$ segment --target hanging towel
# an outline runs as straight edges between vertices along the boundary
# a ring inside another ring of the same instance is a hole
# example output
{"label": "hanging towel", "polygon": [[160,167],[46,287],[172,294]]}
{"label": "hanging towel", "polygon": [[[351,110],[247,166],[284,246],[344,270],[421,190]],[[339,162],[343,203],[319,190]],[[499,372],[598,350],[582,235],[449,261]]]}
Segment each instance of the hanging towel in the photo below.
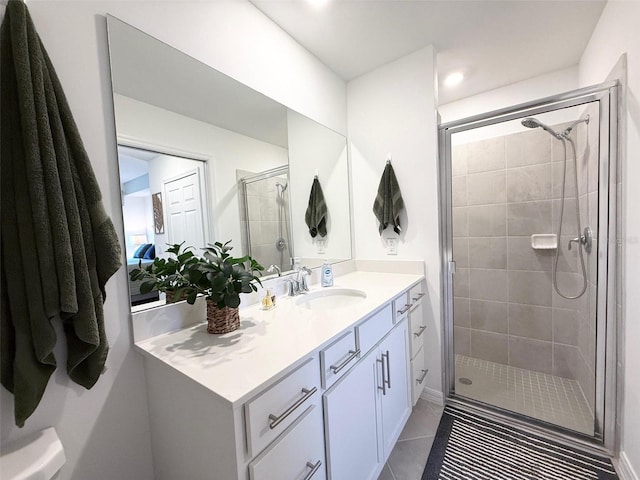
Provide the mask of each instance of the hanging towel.
{"label": "hanging towel", "polygon": [[392,225],[396,234],[400,234],[401,230],[399,219],[399,215],[404,206],[402,197],[392,165],[388,161],[382,175],[373,207],[373,211],[379,222],[379,235],[390,225]]}
{"label": "hanging towel", "polygon": [[327,209],[321,186],[317,177],[315,177],[312,185],[307,209],[305,215],[305,221],[309,229],[309,233],[313,239],[318,235],[321,237],[325,237],[327,233],[326,225]]}
{"label": "hanging towel", "polygon": [[108,348],[104,327],[103,306],[106,282],[120,266],[121,249],[113,224],[104,210],[98,184],[55,71],[36,31],[25,4],[19,0],[9,0],[0,32],[0,62],[2,90],[0,94],[1,215],[1,263],[0,332],[2,336],[0,359],[1,383],[15,395],[15,423],[21,427],[38,405],[56,365],[53,352],[57,339],[52,322],[62,321],[67,342],[67,371],[72,380],[90,389],[103,370]]}

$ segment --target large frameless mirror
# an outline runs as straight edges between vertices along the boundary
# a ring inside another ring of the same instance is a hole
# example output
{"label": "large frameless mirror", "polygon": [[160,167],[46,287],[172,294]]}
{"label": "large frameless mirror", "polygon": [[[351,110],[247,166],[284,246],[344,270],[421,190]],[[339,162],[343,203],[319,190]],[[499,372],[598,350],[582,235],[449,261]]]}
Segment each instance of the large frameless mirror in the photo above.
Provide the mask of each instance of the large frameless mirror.
{"label": "large frameless mirror", "polygon": [[[167,246],[184,242],[198,254],[208,243],[232,241],[234,256],[250,255],[266,268],[274,264],[281,272],[291,271],[294,257],[308,267],[351,259],[347,146],[344,136],[296,112],[147,34],[113,17],[108,15],[109,42],[127,261],[129,270],[151,263],[155,257],[167,257]],[[312,236],[304,219],[314,178],[319,180],[327,206],[326,237]],[[159,292],[141,293],[139,282],[130,281],[131,304],[134,310],[163,305],[166,301]]]}

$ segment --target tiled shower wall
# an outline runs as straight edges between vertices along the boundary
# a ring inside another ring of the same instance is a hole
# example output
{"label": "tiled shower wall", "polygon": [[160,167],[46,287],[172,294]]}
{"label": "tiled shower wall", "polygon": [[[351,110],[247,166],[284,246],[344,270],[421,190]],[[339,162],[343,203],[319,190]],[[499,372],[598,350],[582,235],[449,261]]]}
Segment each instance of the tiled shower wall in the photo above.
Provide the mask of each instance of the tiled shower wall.
{"label": "tiled shower wall", "polygon": [[[453,147],[452,163],[453,177],[453,251],[458,270],[454,278],[454,316],[456,353],[513,366],[579,380],[588,396],[593,390],[592,362],[587,362],[592,356],[589,315],[589,292],[595,297],[595,287],[590,287],[581,300],[563,300],[552,288],[552,268],[555,250],[533,250],[530,235],[538,233],[556,233],[560,207],[564,151],[560,142],[540,128]],[[561,256],[558,263],[558,283],[562,291],[575,295],[583,285],[577,250],[567,251],[567,241],[577,235],[575,216],[576,190],[570,186],[566,193]],[[579,159],[579,182],[589,182],[588,168],[580,167],[597,158],[597,146]],[[580,194],[584,225],[588,216],[590,195]],[[583,139],[578,147],[580,158],[587,148]],[[570,161],[567,175],[575,175]],[[579,186],[579,192],[588,192],[587,186]],[[574,185],[570,177],[567,185]]]}
{"label": "tiled shower wall", "polygon": [[[283,270],[290,270],[289,234],[288,236],[289,222],[288,188],[281,199],[278,193],[276,183],[287,185],[288,181],[286,176],[263,179],[247,183],[246,200],[239,195],[240,200],[241,222],[243,226],[243,244],[246,244],[246,228],[249,232],[251,244],[250,249],[251,255],[266,268],[272,265],[277,265]],[[282,253],[276,248],[276,242],[279,237],[279,224],[282,220],[282,234],[288,245]],[[249,175],[251,172],[237,171],[238,178]],[[247,203],[248,217],[246,219],[242,201]]]}

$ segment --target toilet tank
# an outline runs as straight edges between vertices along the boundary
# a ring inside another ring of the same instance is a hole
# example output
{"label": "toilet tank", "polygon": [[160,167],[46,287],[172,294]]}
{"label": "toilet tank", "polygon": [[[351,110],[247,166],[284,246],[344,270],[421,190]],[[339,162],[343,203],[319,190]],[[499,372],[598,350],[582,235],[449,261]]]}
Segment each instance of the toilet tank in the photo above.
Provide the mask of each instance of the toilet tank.
{"label": "toilet tank", "polygon": [[51,480],[62,467],[66,460],[62,444],[54,428],[50,427],[24,439],[18,440],[2,447],[0,454],[0,479],[5,480]]}

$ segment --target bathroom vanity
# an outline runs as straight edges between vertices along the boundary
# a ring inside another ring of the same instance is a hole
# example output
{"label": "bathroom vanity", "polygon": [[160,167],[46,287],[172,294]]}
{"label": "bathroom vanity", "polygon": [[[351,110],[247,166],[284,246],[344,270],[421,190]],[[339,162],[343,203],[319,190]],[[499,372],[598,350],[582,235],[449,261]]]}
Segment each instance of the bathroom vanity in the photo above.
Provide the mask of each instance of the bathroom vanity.
{"label": "bathroom vanity", "polygon": [[263,310],[257,305],[241,309],[241,329],[221,336],[207,334],[203,323],[136,342],[137,349],[144,354],[154,460],[155,478],[173,480],[178,478],[230,480],[331,479],[377,479],[421,392],[426,373],[423,339],[428,334],[422,309],[426,286],[422,275],[365,272],[357,271],[336,277],[333,289],[312,288],[312,296],[280,297],[276,309]]}

